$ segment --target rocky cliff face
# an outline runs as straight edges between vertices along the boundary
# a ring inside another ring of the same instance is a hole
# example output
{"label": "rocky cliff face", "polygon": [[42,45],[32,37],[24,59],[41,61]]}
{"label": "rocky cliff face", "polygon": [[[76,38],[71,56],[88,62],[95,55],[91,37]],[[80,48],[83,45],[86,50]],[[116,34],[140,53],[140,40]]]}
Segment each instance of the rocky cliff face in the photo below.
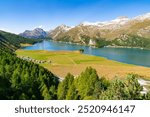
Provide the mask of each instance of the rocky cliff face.
{"label": "rocky cliff face", "polygon": [[60,35],[60,38],[64,33],[69,31],[71,28],[71,27],[65,25],[61,25],[57,27],[53,30],[51,30],[48,34],[48,36],[53,38],[55,40],[57,37],[58,39]]}

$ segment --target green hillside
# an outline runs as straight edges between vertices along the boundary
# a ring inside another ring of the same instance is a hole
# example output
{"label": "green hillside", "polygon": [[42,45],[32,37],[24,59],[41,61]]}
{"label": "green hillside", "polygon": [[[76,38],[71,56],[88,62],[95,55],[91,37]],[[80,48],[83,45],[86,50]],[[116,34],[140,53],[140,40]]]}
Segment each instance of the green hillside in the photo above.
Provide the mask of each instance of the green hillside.
{"label": "green hillside", "polygon": [[32,44],[35,43],[41,40],[36,40],[23,38],[14,34],[12,34],[1,31],[0,34],[0,99],[15,99],[13,100],[20,99],[57,99],[56,96],[56,92],[55,94],[59,81],[59,80],[56,76],[46,69],[34,63],[25,61],[17,57],[13,51],[20,47],[21,42],[22,43],[28,43]]}
{"label": "green hillside", "polygon": [[[28,43],[29,44],[33,44],[37,42],[42,41],[41,39],[30,39],[22,37],[18,35],[6,32],[2,31],[0,31],[0,41],[2,46],[5,47],[12,49],[16,49],[21,47],[21,43],[25,43],[24,44]],[[8,46],[12,45],[11,46],[11,47]]]}
{"label": "green hillside", "polygon": [[111,45],[121,46],[128,47],[136,47],[149,49],[150,47],[150,39],[142,37],[135,35],[129,35],[125,38],[117,38],[112,41],[111,40]]}

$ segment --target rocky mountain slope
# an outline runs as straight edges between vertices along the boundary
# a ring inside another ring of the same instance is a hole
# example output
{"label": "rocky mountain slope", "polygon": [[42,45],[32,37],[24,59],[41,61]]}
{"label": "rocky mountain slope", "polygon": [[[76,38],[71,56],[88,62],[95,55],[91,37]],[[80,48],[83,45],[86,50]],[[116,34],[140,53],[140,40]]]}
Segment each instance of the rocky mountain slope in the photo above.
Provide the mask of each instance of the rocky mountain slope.
{"label": "rocky mountain slope", "polygon": [[[74,27],[71,27],[64,25],[59,26],[50,32],[49,31],[48,36],[57,41],[67,41],[76,43],[87,44],[91,43],[92,40],[94,44],[95,42],[95,39],[99,39],[99,40],[103,39],[107,41],[112,41],[118,39],[124,40],[125,41],[128,39],[133,37],[134,36],[141,39],[144,38],[150,38],[150,13],[146,13],[148,14],[141,15],[133,18],[123,17],[119,17],[113,20],[104,22],[97,22],[93,23],[89,22],[84,22]],[[138,43],[140,43],[139,41]]]}
{"label": "rocky mountain slope", "polygon": [[33,30],[27,30],[22,33],[19,34],[20,36],[28,38],[45,38],[47,35],[46,31],[44,31],[44,30],[40,28],[37,28]]}

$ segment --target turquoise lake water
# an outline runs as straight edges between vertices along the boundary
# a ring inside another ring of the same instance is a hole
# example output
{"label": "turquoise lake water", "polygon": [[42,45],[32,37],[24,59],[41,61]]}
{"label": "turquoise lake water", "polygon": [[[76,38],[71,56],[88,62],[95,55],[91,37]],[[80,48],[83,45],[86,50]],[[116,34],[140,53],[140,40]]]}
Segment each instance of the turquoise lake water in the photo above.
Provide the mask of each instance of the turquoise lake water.
{"label": "turquoise lake water", "polygon": [[87,46],[72,44],[61,43],[57,42],[49,41],[42,41],[44,42],[37,43],[32,46],[25,47],[24,49],[27,50],[59,50],[75,50],[84,49],[84,53],[86,54],[99,56],[104,57],[108,59],[113,60],[130,64],[133,64],[143,66],[150,67],[150,50],[144,50],[136,48],[113,48],[109,47],[99,48],[95,48]]}

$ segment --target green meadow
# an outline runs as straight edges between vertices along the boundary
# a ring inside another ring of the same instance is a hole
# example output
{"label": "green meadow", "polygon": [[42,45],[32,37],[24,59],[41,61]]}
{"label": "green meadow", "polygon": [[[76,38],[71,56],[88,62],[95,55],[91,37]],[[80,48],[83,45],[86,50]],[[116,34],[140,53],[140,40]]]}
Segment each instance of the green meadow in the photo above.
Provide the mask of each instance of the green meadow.
{"label": "green meadow", "polygon": [[90,66],[96,69],[98,74],[101,76],[104,76],[109,79],[116,77],[122,78],[128,74],[131,73],[137,74],[142,77],[146,77],[148,80],[150,77],[150,68],[139,66],[127,64],[106,59],[106,58],[88,55],[83,54],[77,51],[53,51],[35,50],[17,50],[16,53],[18,57],[29,57],[36,60],[43,60],[47,61],[44,63],[40,63],[40,65],[51,71],[58,76],[64,78],[68,72],[74,75],[74,76],[78,76],[80,73],[86,69],[86,67]]}

